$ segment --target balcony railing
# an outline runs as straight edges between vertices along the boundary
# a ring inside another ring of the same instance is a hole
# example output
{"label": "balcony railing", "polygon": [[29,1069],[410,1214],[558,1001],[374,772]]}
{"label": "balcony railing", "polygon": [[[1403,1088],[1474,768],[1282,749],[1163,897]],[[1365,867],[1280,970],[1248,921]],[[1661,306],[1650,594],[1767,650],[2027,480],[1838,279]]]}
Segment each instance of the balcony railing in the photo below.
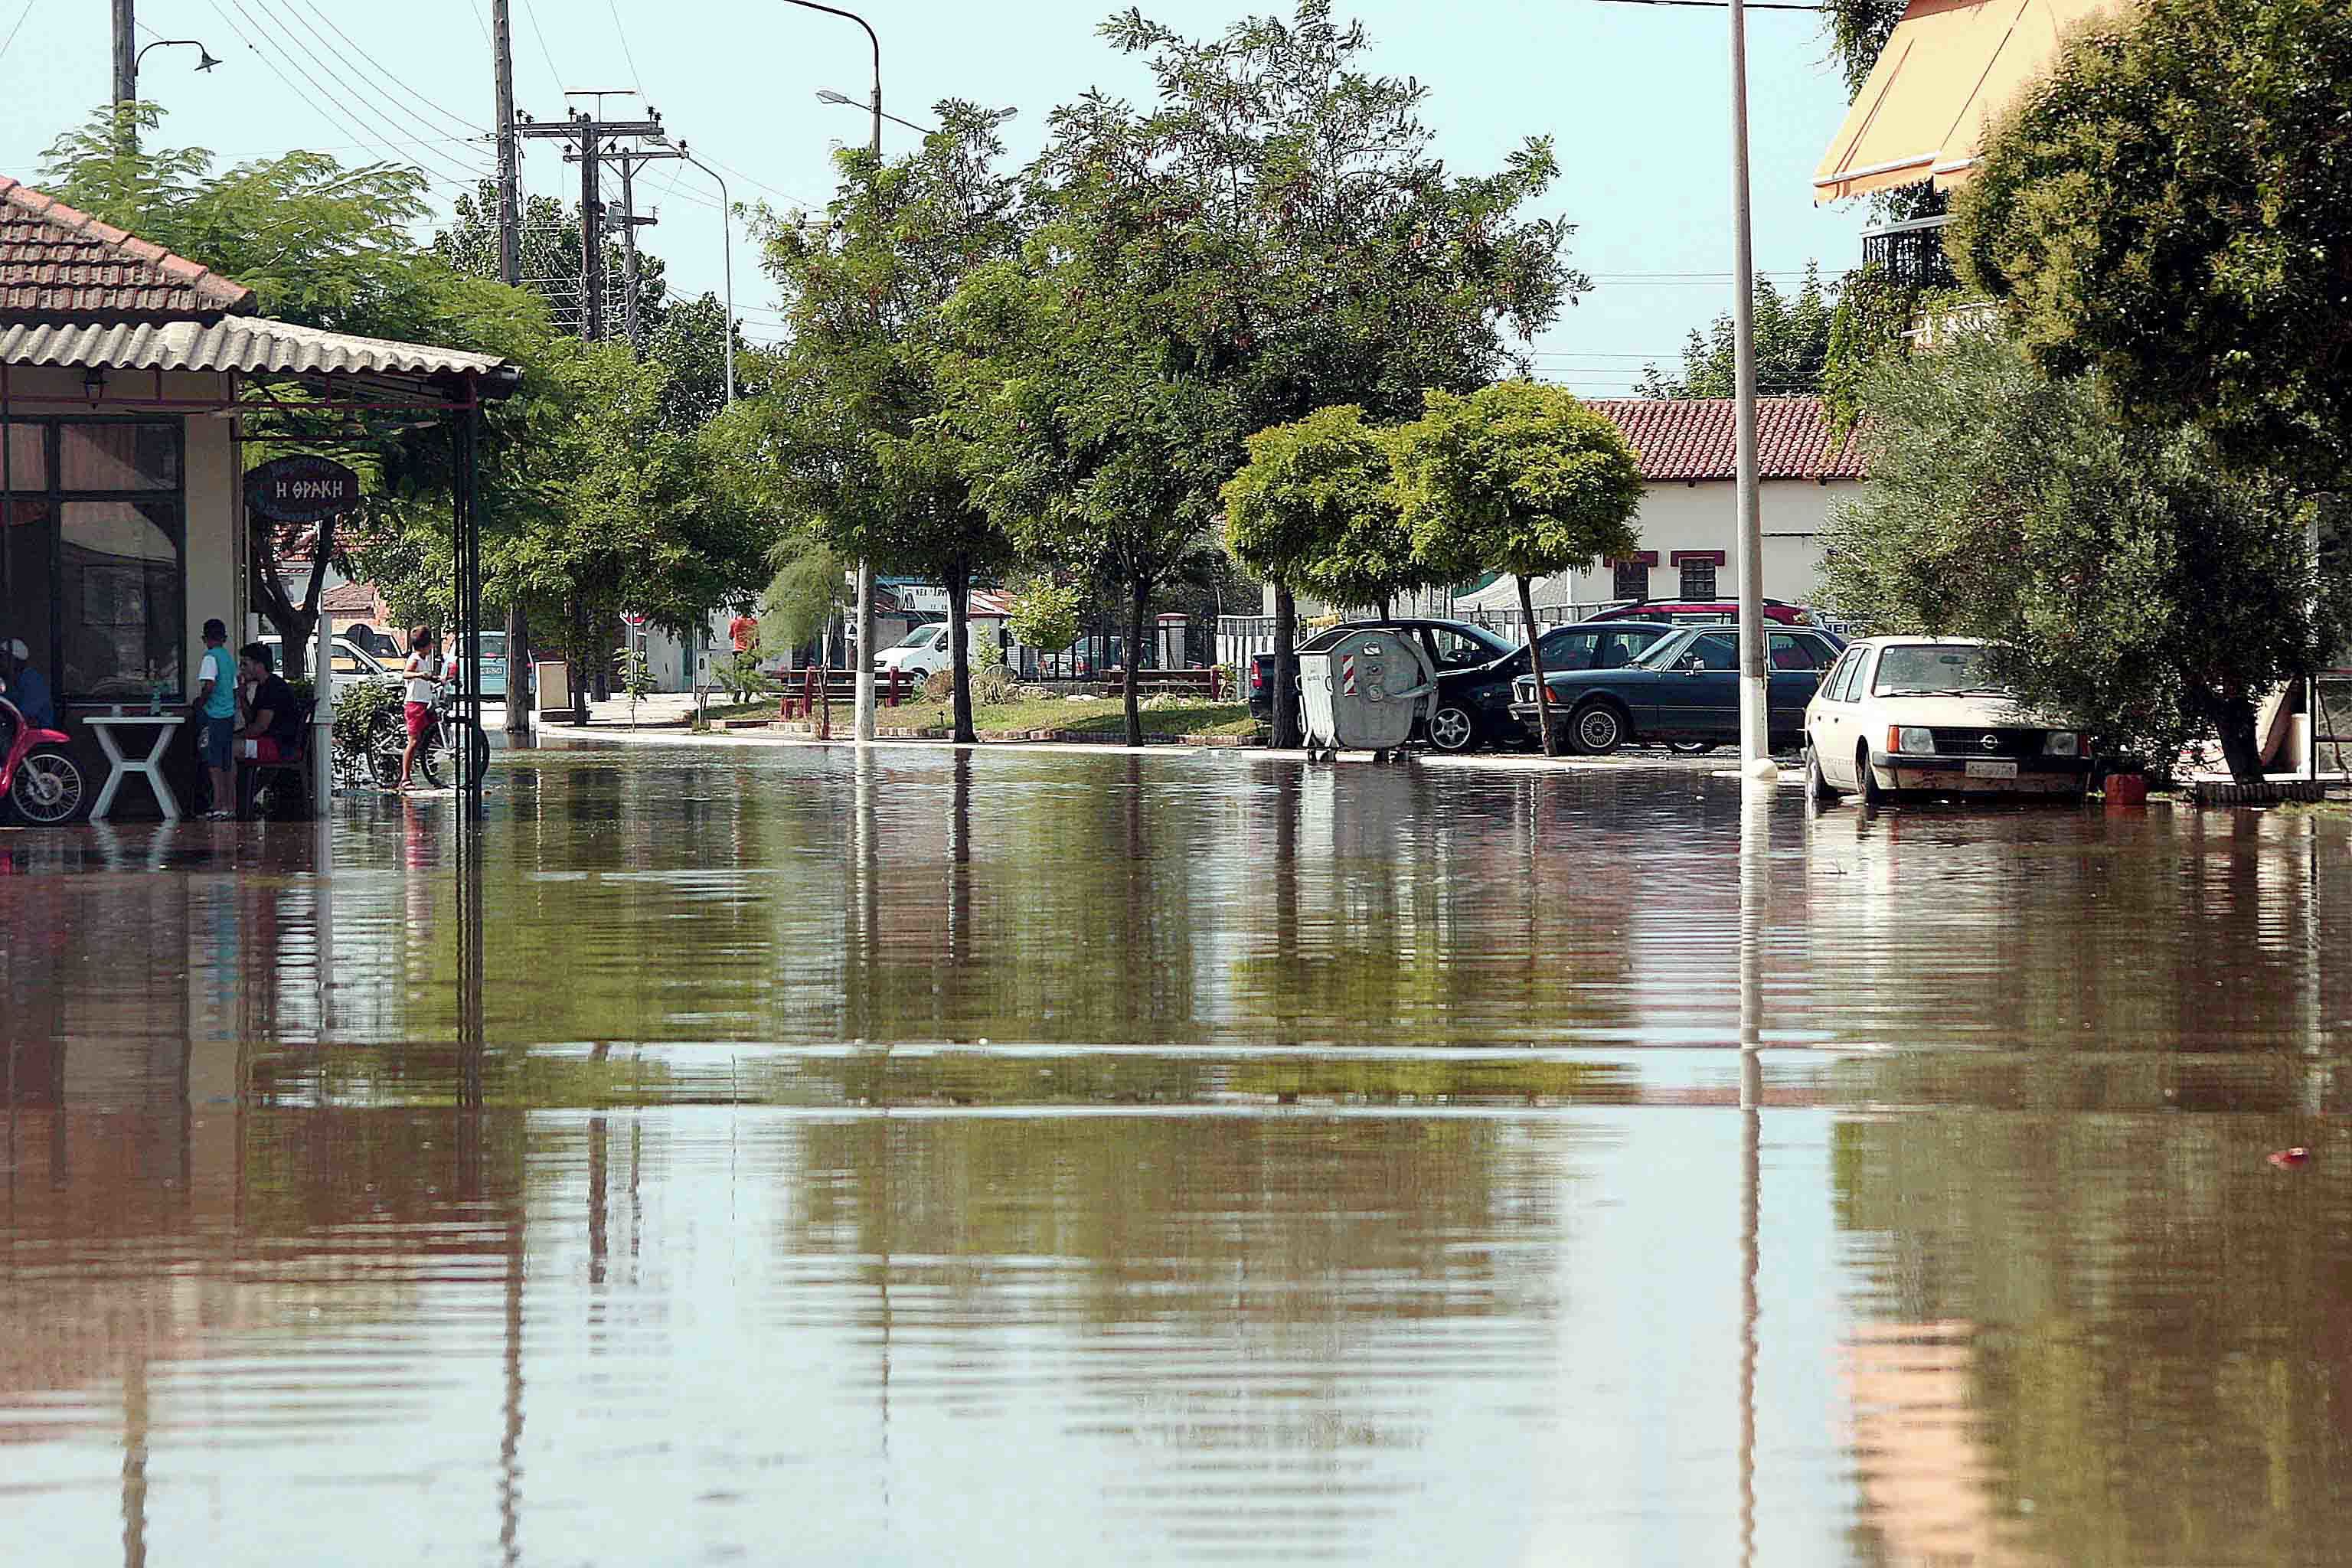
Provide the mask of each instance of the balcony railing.
{"label": "balcony railing", "polygon": [[1938,216],[1869,230],[1863,237],[1863,259],[1865,266],[1878,266],[1892,280],[1904,285],[1932,289],[1954,287],[1958,281],[1944,249],[1943,230],[1949,221],[1948,216]]}

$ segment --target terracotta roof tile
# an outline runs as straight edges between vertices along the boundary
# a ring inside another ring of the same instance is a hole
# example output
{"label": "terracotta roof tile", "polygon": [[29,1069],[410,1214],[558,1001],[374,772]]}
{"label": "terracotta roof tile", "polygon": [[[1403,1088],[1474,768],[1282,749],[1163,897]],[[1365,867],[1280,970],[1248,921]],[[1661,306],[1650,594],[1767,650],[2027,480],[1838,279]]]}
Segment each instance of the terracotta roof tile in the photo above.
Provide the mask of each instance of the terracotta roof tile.
{"label": "terracotta roof tile", "polygon": [[[1612,419],[1636,450],[1645,479],[1654,481],[1730,480],[1736,478],[1735,412],[1731,399],[1594,399],[1590,405]],[[1758,399],[1758,470],[1762,479],[1860,479],[1866,477],[1864,450],[1854,432],[1837,433],[1819,396],[1781,396]]]}
{"label": "terracotta roof tile", "polygon": [[15,180],[0,175],[0,314],[15,316],[205,319],[253,311],[254,292],[202,267],[80,212]]}

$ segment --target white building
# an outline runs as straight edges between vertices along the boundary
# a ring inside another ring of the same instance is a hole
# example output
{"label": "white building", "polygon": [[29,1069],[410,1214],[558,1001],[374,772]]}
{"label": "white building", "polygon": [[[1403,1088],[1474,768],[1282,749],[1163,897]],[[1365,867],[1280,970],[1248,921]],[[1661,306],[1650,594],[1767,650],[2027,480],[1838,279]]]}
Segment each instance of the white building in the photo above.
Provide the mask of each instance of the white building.
{"label": "white building", "polygon": [[[1633,558],[1538,582],[1533,595],[1538,606],[1590,606],[1628,599],[1727,600],[1736,597],[1737,508],[1733,403],[1728,399],[1628,399],[1590,403],[1618,425],[1638,454],[1646,490],[1635,524],[1643,548]],[[1838,433],[1817,395],[1759,398],[1758,457],[1762,540],[1762,594],[1769,598],[1810,605],[1815,596],[1822,533],[1833,505],[1857,496],[1864,475],[1859,444],[1852,433]],[[1516,610],[1517,584],[1505,578],[1454,601],[1459,609]]]}

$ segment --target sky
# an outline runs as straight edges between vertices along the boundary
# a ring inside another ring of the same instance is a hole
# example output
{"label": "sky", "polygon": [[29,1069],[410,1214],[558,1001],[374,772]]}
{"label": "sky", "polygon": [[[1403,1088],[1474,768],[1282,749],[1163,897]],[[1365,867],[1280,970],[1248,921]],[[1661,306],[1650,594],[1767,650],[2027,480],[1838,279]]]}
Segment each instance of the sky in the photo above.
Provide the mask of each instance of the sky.
{"label": "sky", "polygon": [[[1576,225],[1569,258],[1596,283],[1538,342],[1539,373],[1591,397],[1631,395],[1646,362],[1677,366],[1685,335],[1731,307],[1727,20],[1720,9],[1587,0],[1365,0],[1339,13],[1364,21],[1373,40],[1371,68],[1423,81],[1440,155],[1461,172],[1490,173],[1527,136],[1552,136],[1562,174],[1539,210]],[[493,170],[489,0],[138,0],[142,39],[196,37],[226,63],[198,75],[194,49],[158,47],[142,63],[141,94],[167,109],[162,144],[211,148],[224,163],[298,148],[415,164],[442,211],[467,179]],[[571,88],[639,89],[675,135],[724,172],[734,200],[817,205],[832,188],[831,149],[866,134],[860,110],[819,103],[819,88],[864,98],[872,70],[865,36],[852,23],[772,0],[514,0],[517,108],[542,121],[562,117]],[[881,37],[885,110],[919,122],[931,103],[953,96],[1019,110],[1008,134],[1016,158],[1036,151],[1047,110],[1092,88],[1141,100],[1151,85],[1140,62],[1116,55],[1093,33],[1112,0],[1031,0],[1020,6],[867,0],[864,13]],[[1759,268],[1790,280],[1811,261],[1832,279],[1858,263],[1862,208],[1812,206],[1809,178],[1846,104],[1817,16],[1751,12],[1748,26],[1755,252]],[[0,0],[0,174],[36,179],[43,148],[109,96],[109,6],[99,0]],[[691,293],[720,285],[722,213],[709,178],[670,163],[639,180],[639,205],[660,217],[643,240],[667,259],[672,286]],[[737,232],[736,302],[752,337],[780,335],[774,295]],[[1156,0],[1145,12],[1192,35],[1210,35],[1251,8],[1252,0]],[[577,195],[557,142],[525,142],[523,184],[534,192]],[[886,125],[885,151],[911,150],[915,132]]]}

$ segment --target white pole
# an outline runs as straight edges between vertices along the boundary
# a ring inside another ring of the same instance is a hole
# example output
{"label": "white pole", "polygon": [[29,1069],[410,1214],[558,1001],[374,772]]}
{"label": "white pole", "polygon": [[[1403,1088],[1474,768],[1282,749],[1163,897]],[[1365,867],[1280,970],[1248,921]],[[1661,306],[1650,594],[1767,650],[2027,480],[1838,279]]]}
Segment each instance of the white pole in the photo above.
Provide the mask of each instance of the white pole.
{"label": "white pole", "polygon": [[726,405],[731,407],[735,404],[737,384],[732,327],[734,318],[731,262],[731,206],[726,182],[719,174],[689,153],[682,141],[676,148],[681,158],[714,179],[721,193],[723,282],[724,308],[726,315],[724,346],[726,373]]}
{"label": "white pole", "polygon": [[1760,514],[1757,474],[1757,396],[1754,356],[1752,227],[1749,181],[1744,0],[1729,0],[1735,270],[1734,331],[1740,731],[1742,771],[1761,782],[1769,772],[1778,777],[1769,749],[1768,691],[1762,617]]}
{"label": "white pole", "polygon": [[[331,622],[324,605],[324,588],[319,595],[320,606],[314,629],[313,674],[314,701],[311,742],[311,791],[314,814],[323,826],[331,811],[333,769],[332,757],[332,730],[334,701]],[[325,858],[329,844],[322,829],[320,875],[325,875],[330,868]],[[323,550],[314,570],[323,574],[327,568]]]}

